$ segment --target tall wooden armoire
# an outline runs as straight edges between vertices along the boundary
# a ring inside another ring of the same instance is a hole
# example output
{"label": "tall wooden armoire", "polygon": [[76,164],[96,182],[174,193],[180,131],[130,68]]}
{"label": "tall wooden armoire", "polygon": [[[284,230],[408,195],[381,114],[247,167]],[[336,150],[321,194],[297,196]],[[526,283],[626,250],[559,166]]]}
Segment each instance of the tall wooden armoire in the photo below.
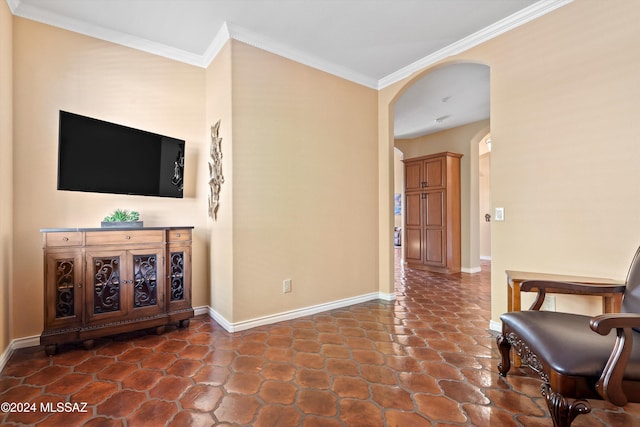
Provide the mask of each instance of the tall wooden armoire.
{"label": "tall wooden armoire", "polygon": [[404,246],[405,260],[409,267],[444,273],[458,273],[461,268],[461,251],[460,162],[461,154],[445,152],[405,160],[405,235]]}

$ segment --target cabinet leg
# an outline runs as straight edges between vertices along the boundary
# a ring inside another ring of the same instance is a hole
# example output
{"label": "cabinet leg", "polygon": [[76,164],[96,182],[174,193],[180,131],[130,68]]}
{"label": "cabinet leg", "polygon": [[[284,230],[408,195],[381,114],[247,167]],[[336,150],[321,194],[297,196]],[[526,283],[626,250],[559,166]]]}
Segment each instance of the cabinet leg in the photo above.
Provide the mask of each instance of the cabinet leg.
{"label": "cabinet leg", "polygon": [[165,327],[163,324],[162,326],[158,326],[155,331],[156,333],[156,335],[162,335],[165,331]]}
{"label": "cabinet leg", "polygon": [[94,340],[93,339],[83,340],[83,345],[84,349],[89,350],[93,348],[94,344]]}
{"label": "cabinet leg", "polygon": [[52,356],[56,354],[57,352],[57,346],[56,344],[53,344],[45,346],[45,352],[47,356]]}
{"label": "cabinet leg", "polygon": [[180,321],[179,322],[178,326],[181,328],[188,328],[190,323],[190,319],[184,319]]}

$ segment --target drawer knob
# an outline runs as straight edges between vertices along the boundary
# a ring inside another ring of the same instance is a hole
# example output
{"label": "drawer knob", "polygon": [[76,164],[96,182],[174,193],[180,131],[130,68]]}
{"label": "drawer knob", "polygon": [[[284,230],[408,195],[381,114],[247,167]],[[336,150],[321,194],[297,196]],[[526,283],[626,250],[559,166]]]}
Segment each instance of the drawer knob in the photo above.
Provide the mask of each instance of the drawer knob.
{"label": "drawer knob", "polygon": [[62,238],[62,240],[66,242],[67,240],[68,242],[69,238],[65,236],[65,237]]}
{"label": "drawer knob", "polygon": [[82,288],[82,284],[80,283],[79,282],[76,286],[79,288]]}
{"label": "drawer knob", "polygon": [[126,236],[125,237],[126,240],[130,240],[131,238],[132,237],[128,235]]}
{"label": "drawer knob", "polygon": [[182,236],[181,235],[180,233],[176,233],[176,237],[178,238]]}

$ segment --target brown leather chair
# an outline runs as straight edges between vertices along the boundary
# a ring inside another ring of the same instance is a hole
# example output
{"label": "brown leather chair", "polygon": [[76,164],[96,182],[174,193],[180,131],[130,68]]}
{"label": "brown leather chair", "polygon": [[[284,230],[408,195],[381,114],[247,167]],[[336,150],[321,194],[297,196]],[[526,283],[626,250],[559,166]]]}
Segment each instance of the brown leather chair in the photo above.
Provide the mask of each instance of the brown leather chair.
{"label": "brown leather chair", "polygon": [[[510,349],[514,348],[523,362],[540,375],[543,381],[542,394],[546,400],[555,427],[568,427],[578,415],[592,411],[587,399],[603,399],[622,407],[629,402],[640,402],[640,247],[633,258],[625,285],[588,285],[565,282],[537,281],[526,281],[521,284],[521,291],[538,291],[537,299],[528,311],[506,313],[502,315],[502,334],[496,338],[502,358],[498,368],[501,375],[506,376],[510,368]],[[599,291],[624,293],[620,313],[599,315],[594,317],[568,313],[539,311],[546,293],[555,289],[571,290],[578,294],[593,294]]]}

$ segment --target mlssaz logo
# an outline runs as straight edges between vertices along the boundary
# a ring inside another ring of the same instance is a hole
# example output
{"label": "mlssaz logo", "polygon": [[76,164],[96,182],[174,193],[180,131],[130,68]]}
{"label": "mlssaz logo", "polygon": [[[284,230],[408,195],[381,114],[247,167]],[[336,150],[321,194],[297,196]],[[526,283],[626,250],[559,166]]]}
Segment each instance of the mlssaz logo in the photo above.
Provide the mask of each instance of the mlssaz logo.
{"label": "mlssaz logo", "polygon": [[75,402],[40,402],[40,412],[67,412],[65,413],[77,412],[82,413],[87,412],[87,402],[81,402],[79,403]]}

